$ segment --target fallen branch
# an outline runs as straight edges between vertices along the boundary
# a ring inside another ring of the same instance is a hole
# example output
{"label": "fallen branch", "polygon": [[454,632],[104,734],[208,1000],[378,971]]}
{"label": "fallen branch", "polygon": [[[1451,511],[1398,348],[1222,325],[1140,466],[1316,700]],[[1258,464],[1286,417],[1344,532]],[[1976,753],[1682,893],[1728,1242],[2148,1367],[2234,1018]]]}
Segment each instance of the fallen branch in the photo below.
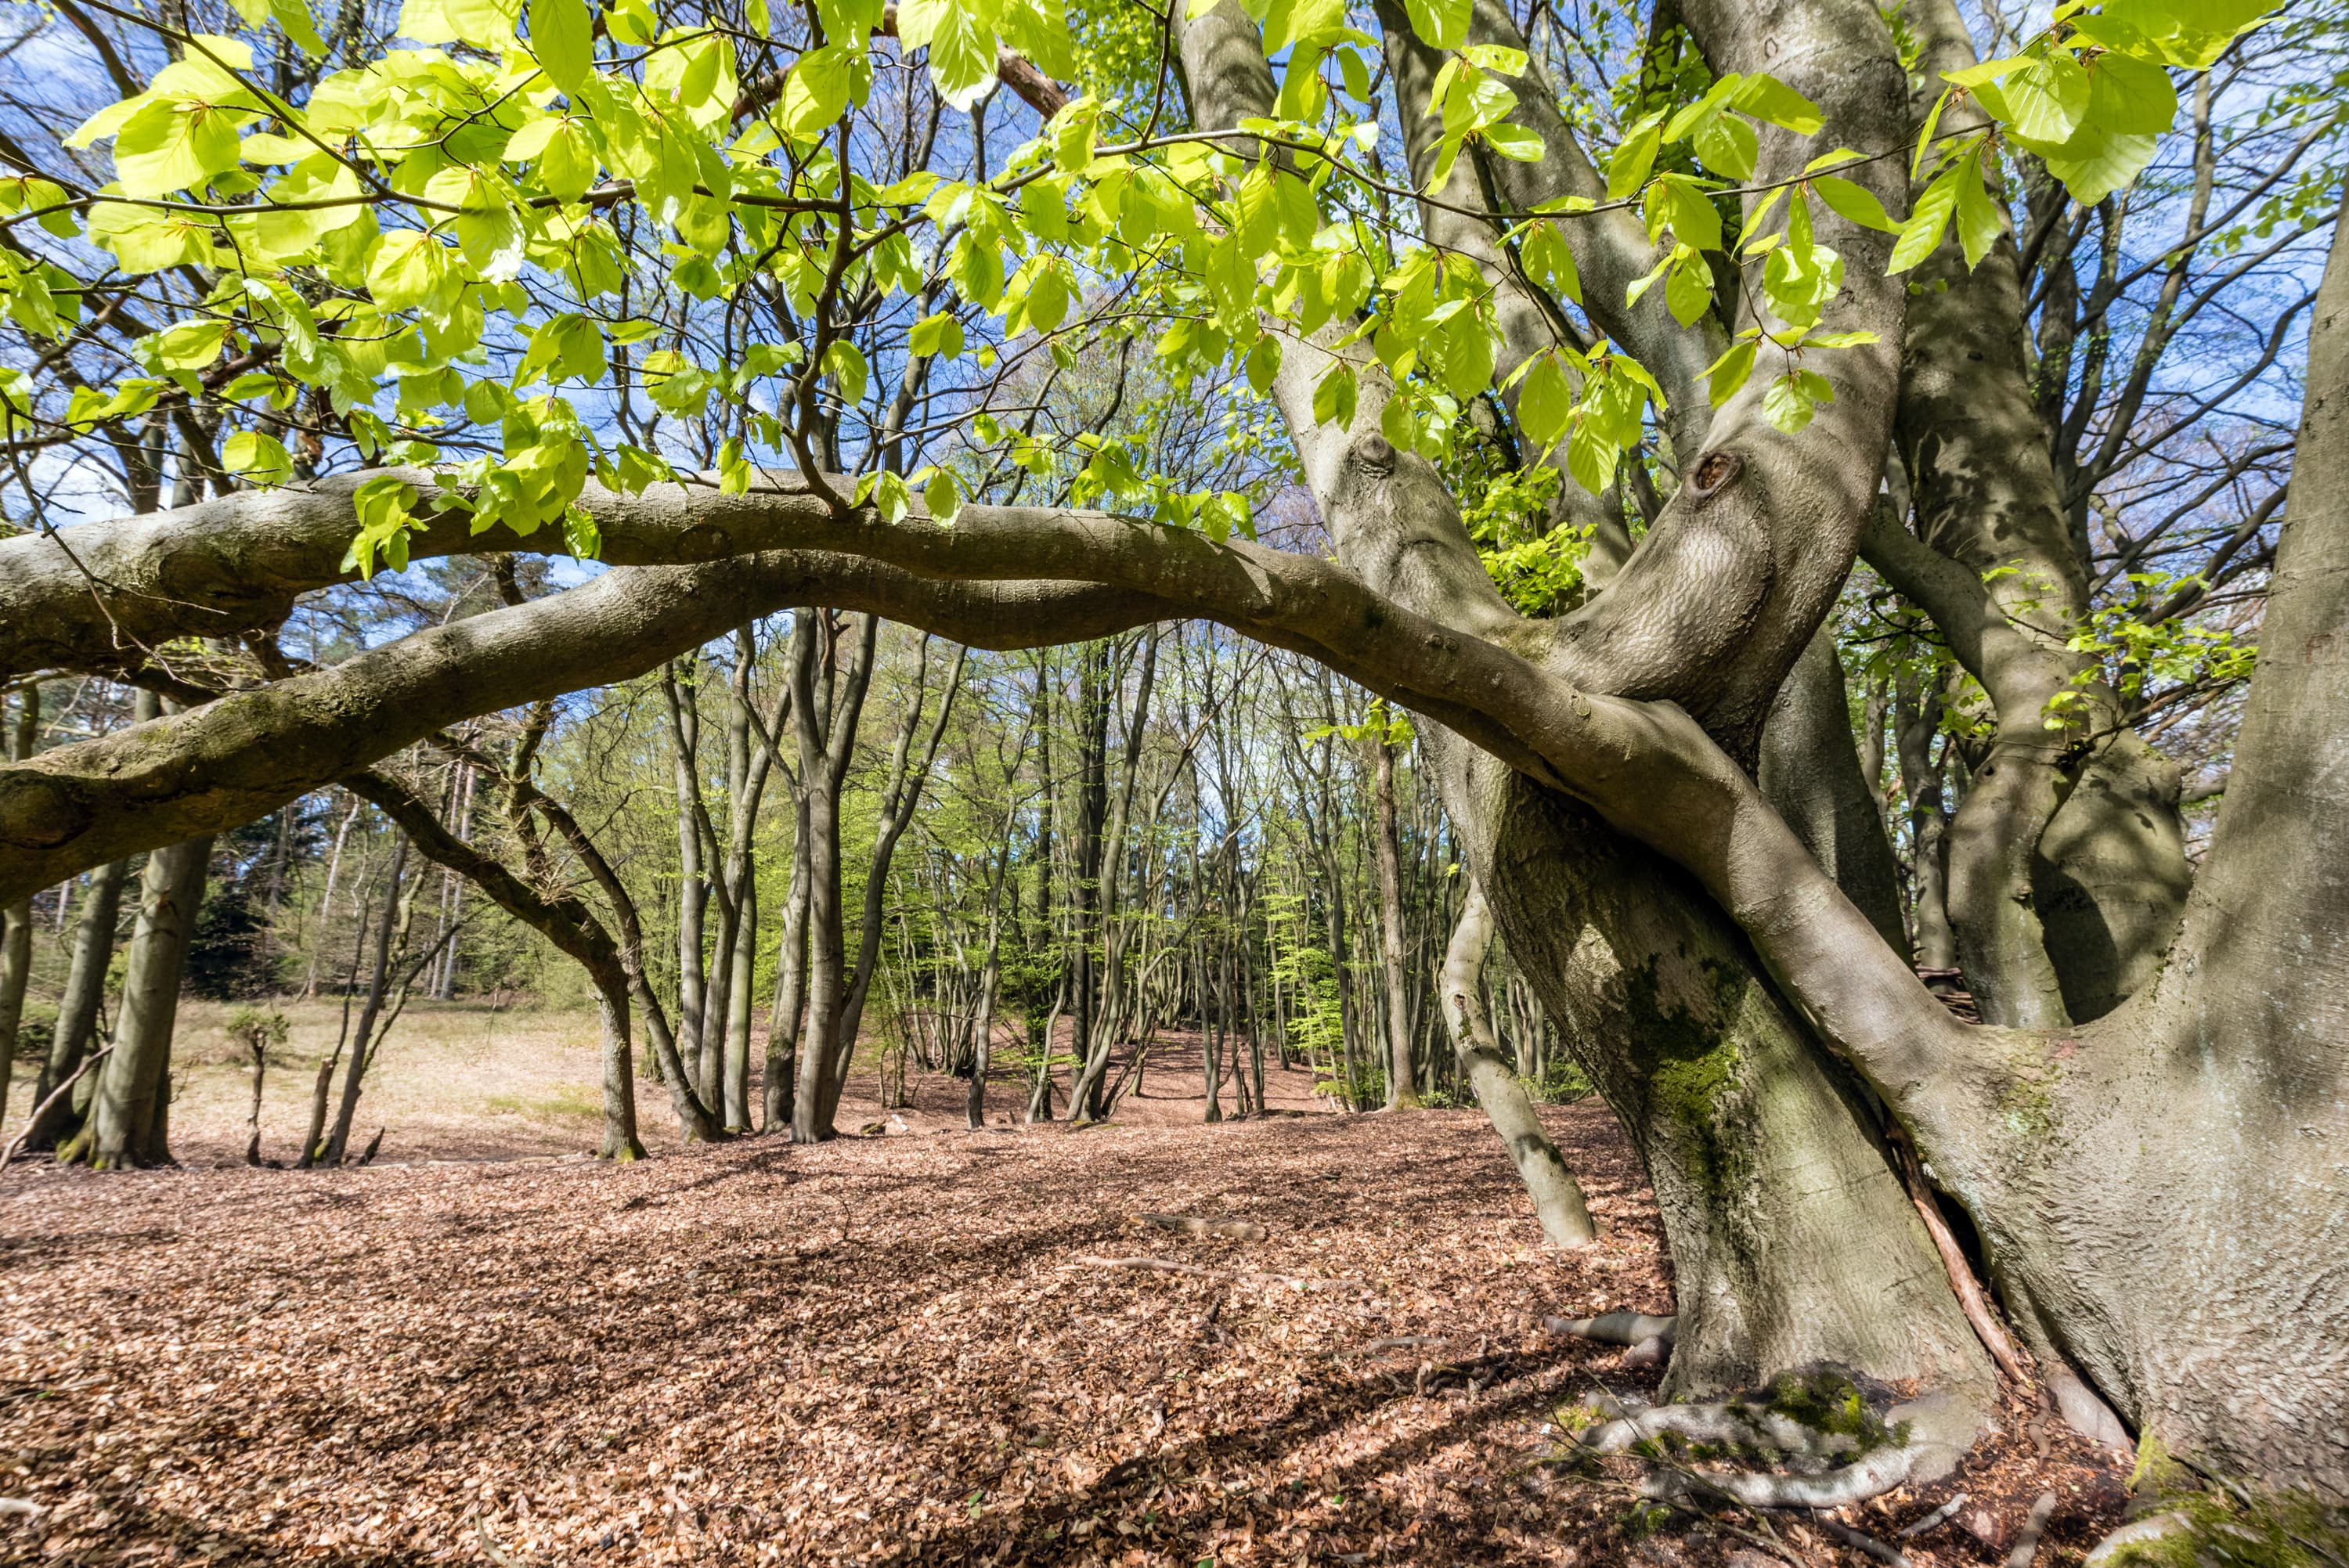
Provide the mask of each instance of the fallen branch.
{"label": "fallen branch", "polygon": [[75,1070],[33,1109],[23,1129],[0,1154],[0,1169],[5,1169],[14,1159],[35,1127],[39,1126],[45,1114],[73,1088],[78,1082],[102,1060],[112,1053],[114,1047],[109,1044],[87,1057]]}
{"label": "fallen branch", "polygon": [[1637,1346],[1652,1338],[1670,1347],[1676,1339],[1677,1315],[1651,1315],[1619,1310],[1586,1319],[1573,1320],[1546,1315],[1541,1322],[1547,1331],[1627,1347]]}
{"label": "fallen branch", "polygon": [[2014,1545],[2005,1559],[2005,1568],[2032,1568],[2047,1525],[2058,1501],[2057,1493],[2044,1491],[2035,1500]]}
{"label": "fallen branch", "polygon": [[1269,1233],[1267,1227],[1255,1222],[1234,1219],[1213,1220],[1185,1215],[1143,1212],[1129,1216],[1134,1223],[1164,1230],[1237,1240],[1258,1241],[1268,1239]]}
{"label": "fallen branch", "polygon": [[0,1515],[18,1515],[29,1519],[36,1518],[45,1511],[43,1506],[26,1499],[8,1497],[0,1497]]}

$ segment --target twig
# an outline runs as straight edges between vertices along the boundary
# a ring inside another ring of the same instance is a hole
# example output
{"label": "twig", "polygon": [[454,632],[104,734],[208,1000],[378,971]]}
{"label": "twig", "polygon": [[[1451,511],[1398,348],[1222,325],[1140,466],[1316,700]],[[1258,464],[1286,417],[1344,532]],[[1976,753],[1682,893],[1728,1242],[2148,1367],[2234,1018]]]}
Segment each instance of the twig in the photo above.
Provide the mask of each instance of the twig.
{"label": "twig", "polygon": [[478,1540],[485,1554],[501,1568],[528,1568],[524,1561],[503,1549],[491,1533],[486,1521],[476,1515],[475,1522]]}
{"label": "twig", "polygon": [[42,1506],[29,1500],[9,1497],[0,1497],[0,1515],[13,1514],[24,1516],[28,1519],[36,1518],[45,1511]]}
{"label": "twig", "polygon": [[2005,1568],[2032,1568],[2046,1527],[2058,1501],[2056,1492],[2044,1491],[2034,1501],[2016,1542],[2005,1559]]}
{"label": "twig", "polygon": [[24,1128],[0,1154],[0,1169],[5,1169],[20,1150],[26,1140],[46,1113],[101,1060],[111,1054],[115,1047],[109,1044],[88,1057],[32,1111]]}

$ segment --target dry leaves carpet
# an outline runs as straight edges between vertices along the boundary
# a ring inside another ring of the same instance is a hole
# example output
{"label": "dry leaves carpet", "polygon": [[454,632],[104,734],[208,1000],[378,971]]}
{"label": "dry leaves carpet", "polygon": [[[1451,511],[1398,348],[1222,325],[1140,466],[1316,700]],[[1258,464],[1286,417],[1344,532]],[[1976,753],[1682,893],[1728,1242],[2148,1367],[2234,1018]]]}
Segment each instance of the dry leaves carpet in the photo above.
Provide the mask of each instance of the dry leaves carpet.
{"label": "dry leaves carpet", "polygon": [[[1581,1254],[1546,1252],[1491,1131],[1472,1113],[888,1136],[796,1149],[761,1139],[619,1168],[544,1161],[311,1173],[215,1169],[95,1178],[32,1165],[0,1180],[0,1491],[40,1505],[37,1517],[0,1516],[0,1561],[56,1563],[1862,1563],[1798,1521],[1744,1525],[1775,1556],[1712,1524],[1633,1527],[1624,1481],[1544,1467],[1556,1411],[1594,1386],[1648,1393],[1655,1375],[1619,1369],[1619,1351],[1545,1335],[1539,1316],[1671,1306],[1652,1208],[1607,1113],[1591,1104],[1553,1113],[1609,1236]],[[2046,1484],[2064,1499],[2045,1562],[2075,1557],[2114,1510],[2111,1481],[2033,1418],[2021,1418],[1954,1483],[1846,1517],[1882,1535],[1961,1486],[1972,1488],[1994,1539]],[[1138,1210],[1247,1218],[1271,1233],[1252,1243],[1136,1229]],[[1919,1564],[2001,1560],[1952,1525],[1909,1547]],[[1206,1274],[1109,1267],[1085,1259],[1139,1257],[1194,1265]]]}

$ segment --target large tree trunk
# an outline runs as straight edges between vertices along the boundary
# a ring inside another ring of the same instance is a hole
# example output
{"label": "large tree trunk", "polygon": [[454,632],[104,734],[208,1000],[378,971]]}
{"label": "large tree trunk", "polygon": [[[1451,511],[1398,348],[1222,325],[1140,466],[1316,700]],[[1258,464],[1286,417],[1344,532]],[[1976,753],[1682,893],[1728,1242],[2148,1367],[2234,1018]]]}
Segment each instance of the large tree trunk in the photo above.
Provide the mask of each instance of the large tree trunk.
{"label": "large tree trunk", "polygon": [[2016,1055],[1995,1116],[1971,1144],[1957,1129],[1941,1172],[1971,1176],[1966,1196],[2027,1334],[2066,1353],[2134,1422],[2209,1469],[2343,1495],[2349,1486],[2349,1107],[2341,1045],[2349,1028],[2349,222],[2339,225],[2310,333],[2306,404],[2254,676],[2243,713],[2230,782],[2207,859],[2158,981],[2091,1031],[2033,1041]]}
{"label": "large tree trunk", "polygon": [[1681,1321],[1667,1388],[1676,1398],[1749,1386],[1781,1370],[1822,1361],[1989,1398],[1993,1375],[1876,1131],[1876,1116],[1761,973],[1752,950],[1684,874],[1575,807],[1453,742],[1441,749],[1447,799],[1515,960],[1559,1023],[1568,1047],[1620,1120],[1648,1171],[1671,1247]]}
{"label": "large tree trunk", "polygon": [[[1949,830],[1948,903],[1966,976],[1986,1021],[2033,1028],[2098,1017],[2151,977],[2177,922],[2189,882],[2174,768],[2127,726],[2120,699],[2089,658],[2066,645],[2089,620],[2087,573],[2033,393],[2022,263],[2010,233],[1969,268],[1954,233],[1916,271],[1904,341],[1897,438],[1914,498],[1916,534],[1929,549],[1963,570],[1924,577],[1895,567],[1890,580],[1930,614],[1996,710],[1992,741]],[[1920,111],[1942,93],[1942,73],[1975,64],[1975,50],[1954,0],[1926,0],[1909,15],[1921,45]],[[1986,124],[1978,106],[1961,98],[1944,115],[1939,129],[1951,133]]]}

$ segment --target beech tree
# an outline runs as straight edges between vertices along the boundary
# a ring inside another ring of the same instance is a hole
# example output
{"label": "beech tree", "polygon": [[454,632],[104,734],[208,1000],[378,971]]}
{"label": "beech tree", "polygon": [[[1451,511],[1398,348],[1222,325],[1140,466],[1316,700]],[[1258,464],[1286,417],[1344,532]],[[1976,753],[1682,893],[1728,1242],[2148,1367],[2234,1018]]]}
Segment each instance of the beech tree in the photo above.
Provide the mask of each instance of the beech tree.
{"label": "beech tree", "polygon": [[[1605,115],[1556,76],[1559,54],[1499,0],[1195,2],[1069,22],[1049,0],[683,4],[412,0],[376,29],[347,11],[326,37],[298,0],[252,0],[215,26],[59,0],[124,94],[53,149],[16,148],[1,279],[11,320],[56,351],[6,375],[14,453],[164,440],[209,500],[0,542],[0,674],[102,670],[169,695],[181,711],[0,767],[0,906],[77,872],[248,822],[468,717],[634,676],[786,606],[889,617],[982,649],[1049,645],[1190,617],[1308,655],[1416,716],[1491,920],[1645,1160],[1671,1243],[1681,1308],[1668,1389],[1694,1398],[1820,1362],[1941,1388],[1978,1422],[1998,1374],[1902,1173],[1902,1150],[1971,1223],[2004,1308],[2077,1422],[2275,1485],[2349,1491],[2349,1195],[2339,1042],[2349,999],[2342,739],[2347,260],[2337,246],[2309,321],[2306,411],[2288,456],[2292,499],[2249,508],[2235,548],[2120,629],[2097,619],[2091,525],[2150,552],[2175,524],[2094,510],[2132,460],[2163,351],[2205,306],[2213,233],[2280,247],[2332,222],[2323,114],[2262,184],[2216,193],[2215,81],[2265,12],[2251,0],[2077,3],[1982,60],[1954,4],[1795,0],[1661,7]],[[1797,738],[1841,694],[1826,624],[1858,559],[1925,617],[1966,676],[1975,751],[1947,839],[1947,922],[1985,1023],[1961,1023],[1918,980],[1889,903],[1857,754]],[[2137,732],[2131,661],[2273,538],[2271,585],[2223,807],[2198,874],[2187,860],[2174,767]],[[1291,468],[1337,558],[1259,545],[1244,497],[1175,481],[1139,440],[1050,428],[1033,381],[1137,351]],[[562,552],[605,563],[575,586],[305,668],[272,635],[301,595],[432,555]],[[2182,85],[2198,129],[2178,242],[2138,264],[2120,250],[2124,193],[2180,118]],[[2109,364],[2117,304],[2151,280],[2131,366]],[[1495,495],[1532,498],[1532,538],[1490,550]],[[838,865],[811,861],[811,911],[838,906]],[[812,960],[812,1017],[840,975]]]}

